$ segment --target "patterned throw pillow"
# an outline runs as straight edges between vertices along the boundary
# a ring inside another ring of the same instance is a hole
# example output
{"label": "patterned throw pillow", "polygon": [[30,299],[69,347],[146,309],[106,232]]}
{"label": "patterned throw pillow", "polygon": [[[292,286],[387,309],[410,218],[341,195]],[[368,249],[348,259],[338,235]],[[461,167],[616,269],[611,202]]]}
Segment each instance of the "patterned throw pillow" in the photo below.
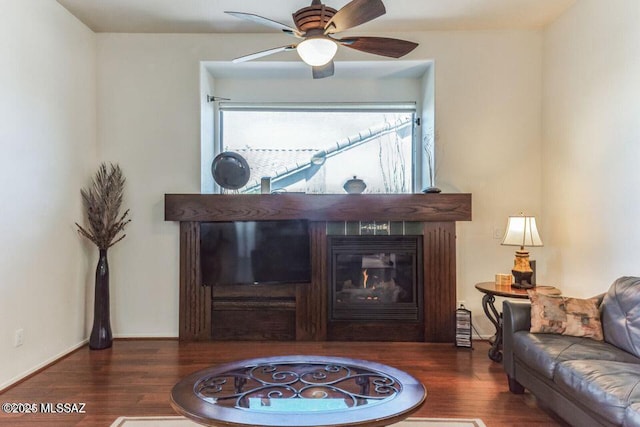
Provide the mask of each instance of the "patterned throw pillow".
{"label": "patterned throw pillow", "polygon": [[603,341],[603,335],[599,309],[597,303],[597,298],[581,299],[560,296],[544,295],[529,289],[528,293],[531,301],[531,333],[550,333],[591,338],[599,341]]}

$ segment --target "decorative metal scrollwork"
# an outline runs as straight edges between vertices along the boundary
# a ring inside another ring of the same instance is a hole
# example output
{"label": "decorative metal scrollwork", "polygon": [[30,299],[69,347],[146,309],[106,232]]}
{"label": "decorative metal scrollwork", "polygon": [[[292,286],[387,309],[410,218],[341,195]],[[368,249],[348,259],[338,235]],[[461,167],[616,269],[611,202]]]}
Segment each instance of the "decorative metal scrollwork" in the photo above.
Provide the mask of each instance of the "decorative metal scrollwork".
{"label": "decorative metal scrollwork", "polygon": [[383,373],[362,368],[342,365],[315,363],[299,363],[287,362],[280,364],[274,363],[248,366],[204,378],[194,384],[194,392],[200,399],[216,405],[256,411],[284,412],[341,410],[379,403],[394,398],[402,389],[399,381]]}

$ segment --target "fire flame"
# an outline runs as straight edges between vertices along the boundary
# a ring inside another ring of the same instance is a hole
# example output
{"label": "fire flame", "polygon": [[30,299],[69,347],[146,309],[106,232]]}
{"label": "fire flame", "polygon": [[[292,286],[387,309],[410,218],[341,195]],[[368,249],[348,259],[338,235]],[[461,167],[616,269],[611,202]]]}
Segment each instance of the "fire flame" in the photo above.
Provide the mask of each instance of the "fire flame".
{"label": "fire flame", "polygon": [[367,287],[367,285],[368,277],[369,277],[367,273],[367,269],[364,269],[363,272],[363,276],[364,280],[363,282],[363,286],[366,290]]}

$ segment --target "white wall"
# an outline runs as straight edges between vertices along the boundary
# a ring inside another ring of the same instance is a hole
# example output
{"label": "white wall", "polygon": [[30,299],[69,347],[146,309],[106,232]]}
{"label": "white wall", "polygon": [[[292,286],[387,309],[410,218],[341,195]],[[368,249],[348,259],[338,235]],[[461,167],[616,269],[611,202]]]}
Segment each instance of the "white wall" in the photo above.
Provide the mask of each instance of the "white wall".
{"label": "white wall", "polygon": [[[537,32],[460,32],[431,34],[424,44],[429,46],[435,61],[435,77],[436,185],[445,192],[460,192],[473,193],[473,221],[457,223],[458,300],[465,301],[465,306],[473,312],[473,322],[482,335],[492,335],[495,331],[483,313],[480,301],[482,295],[473,287],[477,282],[494,280],[495,273],[510,273],[516,248],[500,244],[508,216],[522,212],[540,216],[541,184],[540,146],[541,134],[541,34]],[[532,258],[537,258],[540,253],[537,247],[531,251]],[[543,240],[546,230],[540,229]]]}
{"label": "white wall", "polygon": [[200,176],[201,182],[200,187],[201,193],[211,193],[215,192],[215,183],[211,171],[211,164],[214,157],[214,145],[212,142],[216,138],[215,131],[217,118],[215,106],[217,103],[209,99],[209,96],[213,96],[217,93],[215,87],[215,79],[205,68],[201,63],[200,78],[200,93],[204,95],[200,97],[200,124],[201,128],[200,133],[200,153],[201,171]]}
{"label": "white wall", "polygon": [[640,275],[640,228],[638,215],[640,207],[640,78],[640,3],[636,0],[581,0],[545,31],[544,39],[543,156],[543,216],[547,276],[560,286],[565,293],[581,296],[589,296],[606,291],[615,278],[624,275]]}
{"label": "white wall", "polygon": [[[86,184],[96,165],[95,35],[56,2],[49,0],[3,0],[0,4],[0,123],[0,171],[2,210],[0,217],[0,360],[0,389],[84,342],[90,327],[90,318],[86,308],[92,305],[91,247],[77,235],[73,222],[83,220],[79,189]],[[14,348],[14,334],[17,329],[24,330],[24,345]]]}
{"label": "white wall", "polygon": [[[200,61],[226,61],[242,54],[282,44],[280,35],[198,35],[98,34],[98,139],[101,159],[120,162],[127,177],[128,204],[133,215],[127,238],[112,251],[110,259],[114,334],[118,336],[176,336],[178,320],[178,224],[163,221],[164,193],[200,193],[200,106],[205,93],[201,92]],[[438,32],[389,35],[416,41],[421,45],[406,59],[435,61],[436,123],[439,167],[438,184],[444,191],[473,193],[473,221],[458,226],[458,294],[474,312],[474,322],[484,333],[492,333],[480,307],[481,296],[472,286],[479,281],[492,280],[495,273],[510,271],[514,249],[502,246],[493,237],[493,228],[504,229],[508,215],[522,211],[540,215],[541,65],[542,35],[536,31],[488,31],[484,32]],[[336,60],[371,60],[372,56],[342,48]],[[359,85],[340,85],[340,100],[362,98],[361,92],[348,92]],[[332,87],[337,82],[309,80],[309,85]],[[283,54],[273,60],[297,60],[294,54]],[[251,99],[251,91],[247,89],[245,101]]]}

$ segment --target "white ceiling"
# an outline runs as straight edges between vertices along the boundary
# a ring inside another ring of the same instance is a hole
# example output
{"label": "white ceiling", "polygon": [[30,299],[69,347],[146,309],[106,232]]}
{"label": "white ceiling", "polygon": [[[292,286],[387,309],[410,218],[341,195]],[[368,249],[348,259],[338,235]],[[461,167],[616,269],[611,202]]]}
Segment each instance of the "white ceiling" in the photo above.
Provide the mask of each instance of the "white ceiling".
{"label": "white ceiling", "polygon": [[[95,32],[160,33],[239,33],[274,32],[274,30],[226,15],[224,10],[254,13],[292,26],[291,13],[310,4],[310,0],[90,0],[56,0]],[[368,34],[376,32],[442,30],[521,29],[541,28],[553,21],[577,0],[385,0],[387,14],[362,26],[362,30]],[[329,6],[339,9],[349,0],[325,0]]]}

